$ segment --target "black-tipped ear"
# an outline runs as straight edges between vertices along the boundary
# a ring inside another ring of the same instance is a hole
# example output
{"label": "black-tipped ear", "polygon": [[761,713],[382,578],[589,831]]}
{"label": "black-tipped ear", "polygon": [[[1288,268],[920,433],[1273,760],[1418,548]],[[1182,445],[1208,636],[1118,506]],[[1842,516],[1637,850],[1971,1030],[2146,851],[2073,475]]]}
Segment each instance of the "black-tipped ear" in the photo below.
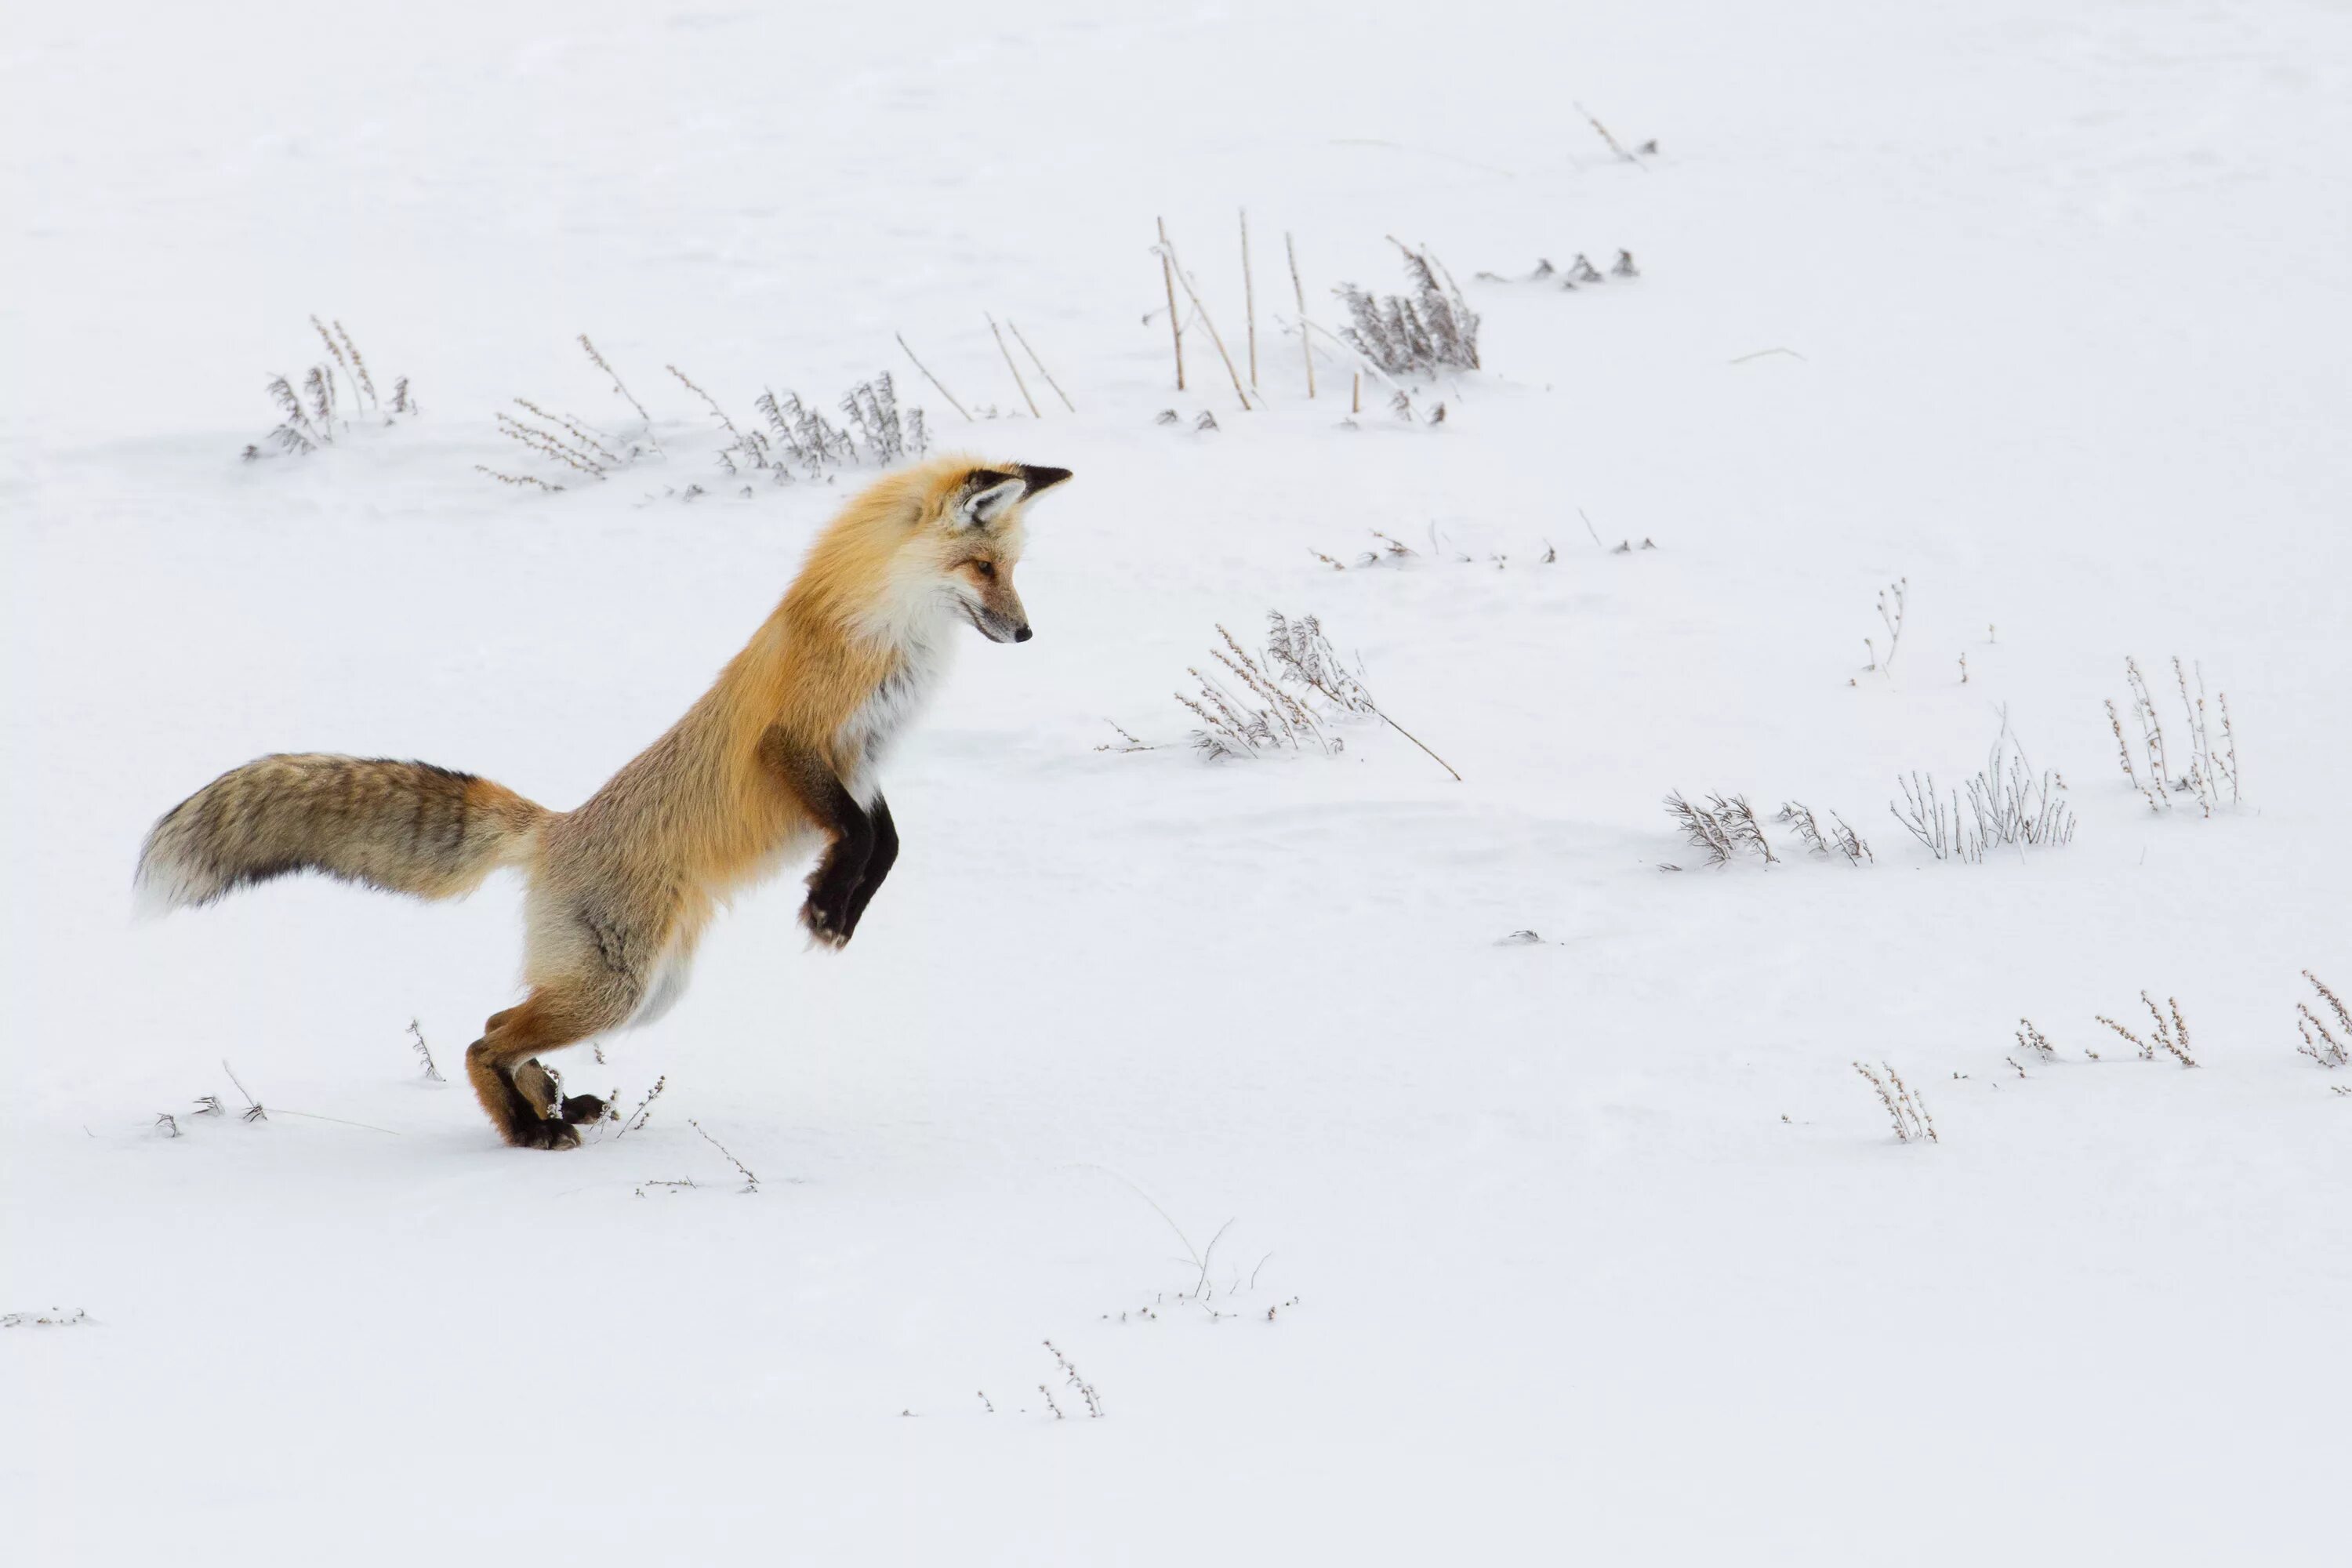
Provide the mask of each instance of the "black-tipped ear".
{"label": "black-tipped ear", "polygon": [[966,480],[966,494],[960,510],[966,527],[986,528],[1023,499],[1028,490],[1027,481],[1020,477],[986,469],[974,469]]}
{"label": "black-tipped ear", "polygon": [[1034,495],[1073,478],[1072,471],[1066,468],[1023,465],[1016,465],[1018,474],[1026,483],[1029,494]]}

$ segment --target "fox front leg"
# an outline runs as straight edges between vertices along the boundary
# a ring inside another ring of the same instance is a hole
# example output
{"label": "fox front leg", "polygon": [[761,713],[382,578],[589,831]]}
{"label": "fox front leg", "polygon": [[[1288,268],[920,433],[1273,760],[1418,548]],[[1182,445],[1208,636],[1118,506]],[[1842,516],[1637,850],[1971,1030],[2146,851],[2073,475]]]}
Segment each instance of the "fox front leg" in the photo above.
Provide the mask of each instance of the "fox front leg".
{"label": "fox front leg", "polygon": [[816,825],[831,836],[831,843],[807,882],[809,891],[802,910],[802,921],[817,942],[835,948],[845,944],[856,922],[852,906],[877,842],[874,816],[858,804],[827,761],[813,750],[795,742],[780,728],[772,728],[761,742],[761,758],[800,801]]}
{"label": "fox front leg", "polygon": [[853,934],[866,909],[894,864],[899,850],[899,841],[887,804],[877,793],[869,814],[875,839],[860,879],[846,909],[846,923],[841,938],[845,942]]}

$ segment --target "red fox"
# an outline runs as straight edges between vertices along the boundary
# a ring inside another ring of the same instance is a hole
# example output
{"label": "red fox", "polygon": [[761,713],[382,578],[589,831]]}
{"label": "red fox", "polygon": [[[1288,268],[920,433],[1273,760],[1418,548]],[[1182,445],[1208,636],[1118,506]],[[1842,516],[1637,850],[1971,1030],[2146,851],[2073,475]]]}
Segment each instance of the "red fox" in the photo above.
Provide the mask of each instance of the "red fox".
{"label": "red fox", "polygon": [[572,1148],[605,1105],[588,1094],[562,1100],[539,1055],[660,1016],[681,994],[697,939],[719,900],[773,873],[793,852],[824,838],[800,918],[817,943],[846,944],[898,854],[898,836],[875,775],[881,756],[934,686],[959,620],[997,643],[1026,642],[1034,634],[1013,584],[1028,500],[1072,476],[1067,469],[940,458],[888,475],[855,498],[819,536],[779,605],[688,713],[574,811],[554,813],[488,780],[419,763],[305,753],[267,756],[226,773],[163,816],[145,840],[136,879],[145,901],[163,909],[206,904],[238,888],[307,869],[429,900],[464,896],[499,867],[520,868],[527,879],[524,1001],[490,1017],[466,1056],[468,1079],[506,1142],[540,1149]]}

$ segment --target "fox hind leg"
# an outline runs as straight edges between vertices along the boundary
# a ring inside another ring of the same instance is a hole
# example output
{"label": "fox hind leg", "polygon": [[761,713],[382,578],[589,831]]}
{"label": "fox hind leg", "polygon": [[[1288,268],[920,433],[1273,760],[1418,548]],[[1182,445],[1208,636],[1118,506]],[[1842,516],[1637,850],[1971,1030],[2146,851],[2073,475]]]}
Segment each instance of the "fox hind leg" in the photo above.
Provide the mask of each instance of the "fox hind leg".
{"label": "fox hind leg", "polygon": [[520,1005],[493,1016],[485,1025],[485,1034],[467,1050],[467,1074],[478,1098],[506,1142],[520,1147],[562,1150],[578,1145],[575,1123],[592,1121],[603,1116],[604,1106],[595,1096],[574,1096],[556,1105],[553,1078],[537,1059],[539,1054],[577,1043],[617,1025],[626,1014],[618,998],[604,999],[586,990],[541,985]]}

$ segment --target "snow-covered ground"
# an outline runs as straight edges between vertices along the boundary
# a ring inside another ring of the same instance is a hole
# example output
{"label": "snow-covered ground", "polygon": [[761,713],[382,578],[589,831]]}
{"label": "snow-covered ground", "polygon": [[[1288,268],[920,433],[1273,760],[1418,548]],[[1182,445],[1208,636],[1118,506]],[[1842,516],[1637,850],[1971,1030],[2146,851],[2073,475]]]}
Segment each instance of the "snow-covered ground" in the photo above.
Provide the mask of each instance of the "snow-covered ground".
{"label": "snow-covered ground", "polygon": [[[2322,4],[1351,5],[699,10],[567,5],[18,8],[0,52],[8,286],[0,315],[0,509],[6,520],[6,1037],[1,1160],[0,1539],[11,1562],[480,1563],[534,1549],[591,1562],[2340,1562],[2352,1080],[2296,1054],[2305,967],[2352,996],[2346,270],[2352,229],[2352,15]],[[464,1086],[420,1077],[412,1017],[446,1070],[515,987],[517,888],[433,907],[303,881],[134,926],[128,871],[151,819],[225,766],[277,748],[423,756],[568,807],[678,714],[763,616],[856,477],[740,493],[674,362],[744,424],[762,386],[823,402],[886,367],[944,445],[1078,471],[1037,510],[1021,584],[1038,640],[972,646],[887,779],[907,854],[846,952],[805,952],[790,877],[715,926],[684,1005],[569,1071],[651,1118],[561,1157],[499,1147]],[[1225,625],[1254,645],[1268,608],[1318,614],[1387,710],[1462,773],[1359,721],[1339,756],[1203,763],[1171,698]],[[1425,389],[1442,426],[1347,412],[1337,352],[1306,398],[1283,233],[1326,327],[1338,281],[1399,287],[1394,236],[1436,247],[1485,315],[1484,369]],[[1974,768],[2004,723],[2080,818],[2073,844],[1939,865],[1887,815],[1899,773]],[[2104,709],[2137,654],[2180,754],[2173,652],[2231,698],[2244,804],[2155,814],[2121,777]],[[407,374],[424,412],[306,458],[237,458],[276,422],[262,383],[320,359],[310,312],[347,324],[383,385]],[[494,485],[476,464],[562,479],[496,431],[517,395],[625,432],[636,421],[573,342],[586,331],[649,409],[667,455],[551,495]],[[1669,789],[1841,812],[1877,856],[1704,867],[1659,808]],[[1164,217],[1234,354],[1246,352],[1235,215],[1253,222],[1263,409],[1244,414],[1200,327],[1174,392],[1153,221]],[[2200,1067],[2142,1061],[2095,1017],[2141,1026],[2140,990],[2179,1000]],[[1015,321],[1078,406],[1029,417],[982,315]],[[1899,1143],[1853,1062],[1889,1063],[1927,1100],[1940,1140]],[[1470,279],[1625,247],[1644,275],[1578,289]],[[1906,579],[1909,611],[1892,671],[1866,671],[1879,590]],[[968,424],[912,372],[894,331],[970,405]],[[1575,103],[1656,155],[1616,160]],[[1418,552],[1359,567],[1378,528]],[[689,1118],[760,1174],[751,1194]]]}

